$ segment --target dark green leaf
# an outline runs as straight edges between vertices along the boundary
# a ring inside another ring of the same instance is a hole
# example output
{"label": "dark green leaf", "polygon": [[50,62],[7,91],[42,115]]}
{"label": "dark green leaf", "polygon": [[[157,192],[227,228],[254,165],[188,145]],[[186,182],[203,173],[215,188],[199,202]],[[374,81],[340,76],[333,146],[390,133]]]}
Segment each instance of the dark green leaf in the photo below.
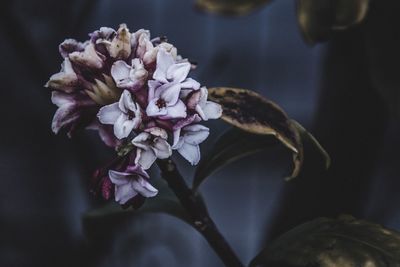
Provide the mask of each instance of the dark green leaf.
{"label": "dark green leaf", "polygon": [[298,267],[338,266],[343,267],[361,266],[370,267],[396,267],[400,266],[400,234],[395,231],[387,229],[379,225],[364,221],[355,219],[349,216],[343,216],[338,219],[319,218],[299,226],[284,234],[266,248],[251,262],[250,266],[285,267],[283,266]]}
{"label": "dark green leaf", "polygon": [[196,0],[196,7],[207,12],[219,14],[230,15],[245,15],[258,8],[270,2],[272,0]]}
{"label": "dark green leaf", "polygon": [[138,210],[128,209],[124,209],[118,204],[114,202],[107,205],[101,208],[90,211],[83,216],[83,224],[85,232],[89,238],[91,237],[109,233],[113,229],[124,223],[130,219],[135,217],[143,213],[153,213],[158,212],[165,213],[180,219],[190,224],[190,219],[188,215],[166,183],[163,179],[153,179],[152,184],[159,190],[159,194],[155,197],[146,199],[145,203]]}
{"label": "dark green leaf", "polygon": [[302,33],[305,40],[310,43],[322,42],[328,40],[331,36],[334,30],[342,30],[361,22],[366,16],[369,4],[369,0],[297,0],[297,12],[298,22]]}
{"label": "dark green leaf", "polygon": [[229,163],[251,154],[261,151],[273,145],[278,144],[278,140],[274,138],[275,137],[249,133],[235,127],[228,130],[223,134],[222,134],[213,147],[212,151],[205,156],[203,156],[198,166],[197,166],[193,183],[193,189],[196,190],[206,177],[221,167]]}
{"label": "dark green leaf", "polygon": [[335,14],[334,10],[335,6],[334,1],[330,0],[296,0],[297,6],[297,14],[299,26],[305,40],[310,43],[314,43],[328,40],[331,34],[332,25],[334,24]]}
{"label": "dark green leaf", "polygon": [[335,21],[332,29],[345,29],[353,25],[360,23],[365,17],[367,13],[369,4],[369,0],[337,0],[336,7],[336,12]]}

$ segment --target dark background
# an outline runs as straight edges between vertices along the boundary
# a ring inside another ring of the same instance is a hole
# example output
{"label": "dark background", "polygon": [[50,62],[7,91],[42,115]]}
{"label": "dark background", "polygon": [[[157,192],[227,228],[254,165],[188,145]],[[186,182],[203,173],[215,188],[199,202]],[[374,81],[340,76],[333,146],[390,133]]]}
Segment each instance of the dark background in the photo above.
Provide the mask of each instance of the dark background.
{"label": "dark background", "polygon": [[[334,35],[328,43],[311,46],[305,44],[297,27],[294,0],[279,0],[245,17],[230,18],[208,15],[194,10],[192,1],[178,0],[89,0],[83,1],[15,0],[1,2],[0,27],[0,115],[1,121],[0,144],[0,266],[221,266],[221,262],[200,235],[184,223],[166,215],[147,215],[130,221],[119,228],[112,238],[94,248],[89,246],[83,232],[81,215],[99,204],[88,194],[87,181],[94,169],[112,157],[113,153],[101,144],[96,134],[88,133],[71,140],[64,135],[54,136],[49,128],[55,108],[50,101],[50,92],[43,86],[51,74],[57,72],[62,60],[57,51],[58,44],[68,37],[84,41],[89,33],[102,26],[116,27],[124,21],[132,31],[142,28],[150,29],[153,36],[166,35],[183,56],[200,63],[193,76],[206,86],[230,86],[252,89],[274,101],[314,133],[331,155],[333,164],[329,171],[312,170],[288,184],[282,179],[291,169],[290,156],[283,148],[275,148],[249,157],[213,174],[201,188],[212,217],[244,263],[248,263],[268,240],[300,223],[319,216],[333,217],[346,213],[400,230],[398,155],[400,148],[400,129],[396,113],[398,93],[400,36],[398,15],[399,5],[396,1],[372,1],[367,18],[362,25]],[[206,154],[215,139],[227,126],[221,122],[211,122],[213,134],[201,148]],[[190,183],[193,169],[181,159],[180,167]],[[311,155],[306,161],[308,167],[314,162]]]}

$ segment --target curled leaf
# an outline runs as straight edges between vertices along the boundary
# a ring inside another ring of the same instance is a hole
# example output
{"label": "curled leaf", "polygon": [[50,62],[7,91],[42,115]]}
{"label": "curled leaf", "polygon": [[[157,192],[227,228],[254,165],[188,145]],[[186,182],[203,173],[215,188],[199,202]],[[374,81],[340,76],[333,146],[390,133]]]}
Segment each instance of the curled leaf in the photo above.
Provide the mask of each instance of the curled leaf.
{"label": "curled leaf", "polygon": [[258,8],[270,2],[272,0],[196,0],[196,7],[202,10],[212,13],[227,15],[245,15]]}
{"label": "curled leaf", "polygon": [[343,216],[338,219],[319,218],[301,225],[289,231],[274,241],[259,254],[250,264],[251,267],[262,266],[277,267],[288,266],[292,267],[325,266],[372,266],[377,267],[400,266],[400,233],[366,221],[353,219],[351,216]]}
{"label": "curled leaf", "polygon": [[297,134],[290,124],[287,116],[283,110],[276,104],[255,92],[250,90],[224,87],[209,88],[209,99],[218,103],[222,106],[223,110],[222,119],[228,123],[247,132],[264,135],[273,135],[291,150],[295,153],[298,153],[298,141],[296,136]]}

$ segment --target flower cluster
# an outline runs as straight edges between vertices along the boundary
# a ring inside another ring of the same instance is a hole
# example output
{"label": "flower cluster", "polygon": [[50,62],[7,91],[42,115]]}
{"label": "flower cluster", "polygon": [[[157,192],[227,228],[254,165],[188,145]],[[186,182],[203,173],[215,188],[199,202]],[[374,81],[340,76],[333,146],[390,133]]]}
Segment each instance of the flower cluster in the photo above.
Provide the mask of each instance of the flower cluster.
{"label": "flower cluster", "polygon": [[167,159],[175,149],[194,166],[200,159],[199,144],[207,138],[210,129],[198,123],[205,120],[220,118],[222,110],[219,105],[207,100],[207,89],[187,75],[193,67],[190,62],[177,54],[177,49],[164,38],[151,39],[149,31],[141,29],[132,34],[124,23],[116,30],[104,27],[88,35],[91,39],[82,43],[72,39],[65,40],[58,48],[64,60],[60,72],[51,76],[45,87],[52,89],[52,102],[59,107],[53,118],[52,130],[56,133],[64,129],[70,137],[79,129],[96,129],[105,144],[116,149],[119,155],[112,163],[96,172],[95,187],[107,199],[115,195],[115,200],[121,204],[128,204],[137,199],[156,196],[158,190],[149,183],[149,176],[146,171],[158,159]]}

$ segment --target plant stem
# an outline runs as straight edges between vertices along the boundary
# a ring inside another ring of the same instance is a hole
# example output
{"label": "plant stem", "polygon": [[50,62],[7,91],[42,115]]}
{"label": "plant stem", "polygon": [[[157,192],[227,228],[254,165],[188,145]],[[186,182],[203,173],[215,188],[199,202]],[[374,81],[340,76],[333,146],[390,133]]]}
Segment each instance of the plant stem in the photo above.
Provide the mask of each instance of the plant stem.
{"label": "plant stem", "polygon": [[202,234],[216,253],[227,267],[244,267],[230,246],[222,235],[218,230],[215,224],[210,217],[204,203],[201,198],[196,196],[193,192],[187,185],[172,159],[168,159],[164,160],[157,160],[157,164],[160,168],[162,177],[166,180],[169,186],[176,195],[182,205],[188,213],[192,220],[192,223],[197,230]]}

